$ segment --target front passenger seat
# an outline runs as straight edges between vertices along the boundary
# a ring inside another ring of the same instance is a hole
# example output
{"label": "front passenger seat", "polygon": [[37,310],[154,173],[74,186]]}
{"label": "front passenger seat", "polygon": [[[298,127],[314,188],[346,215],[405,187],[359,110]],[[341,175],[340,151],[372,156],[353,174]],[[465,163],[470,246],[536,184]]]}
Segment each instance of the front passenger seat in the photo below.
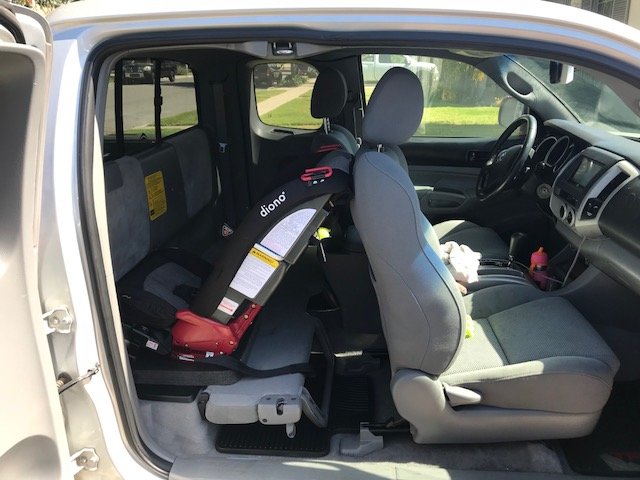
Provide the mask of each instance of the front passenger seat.
{"label": "front passenger seat", "polygon": [[[608,398],[619,363],[613,352],[578,310],[558,292],[547,294],[532,286],[502,285],[484,289],[463,298],[438,254],[440,240],[421,211],[414,187],[405,169],[388,153],[414,133],[422,117],[422,88],[416,76],[406,69],[393,68],[383,76],[372,95],[363,124],[364,141],[376,148],[361,148],[356,156],[353,175],[354,193],[351,210],[370,263],[372,277],[379,303],[392,371],[391,390],[397,410],[410,424],[414,440],[419,443],[470,443],[580,437],[592,431]],[[465,339],[467,314],[473,318],[473,335]]]}

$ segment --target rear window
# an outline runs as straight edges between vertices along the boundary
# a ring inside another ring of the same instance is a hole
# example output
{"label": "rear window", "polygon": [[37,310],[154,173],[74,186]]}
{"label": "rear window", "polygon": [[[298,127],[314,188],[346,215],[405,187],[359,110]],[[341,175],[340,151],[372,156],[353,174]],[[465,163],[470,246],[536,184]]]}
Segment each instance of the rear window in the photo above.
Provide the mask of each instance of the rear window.
{"label": "rear window", "polygon": [[[117,149],[123,155],[135,153],[162,139],[198,124],[198,119],[194,75],[189,65],[172,60],[145,58],[128,58],[120,61],[111,73],[108,88],[104,132],[105,154],[114,153]],[[159,94],[161,101],[157,112],[155,98]],[[121,122],[122,134],[118,136],[118,122]]]}
{"label": "rear window", "polygon": [[279,128],[314,130],[321,126],[323,120],[313,118],[310,113],[311,94],[318,72],[315,68],[307,64],[297,63],[270,63],[257,65],[253,70],[253,83],[258,117],[265,124]]}

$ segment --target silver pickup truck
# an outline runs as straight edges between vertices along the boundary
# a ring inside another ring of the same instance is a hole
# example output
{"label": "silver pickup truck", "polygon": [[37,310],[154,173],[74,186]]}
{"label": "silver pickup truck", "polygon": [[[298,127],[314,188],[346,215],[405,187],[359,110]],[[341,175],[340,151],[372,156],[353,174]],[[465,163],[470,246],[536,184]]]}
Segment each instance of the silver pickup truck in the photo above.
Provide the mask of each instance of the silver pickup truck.
{"label": "silver pickup truck", "polygon": [[417,75],[420,79],[424,86],[435,87],[439,79],[439,71],[436,64],[429,62],[419,61],[417,57],[409,55],[393,54],[368,54],[362,56],[362,62],[363,76],[365,83],[376,83],[390,69],[396,67],[403,67],[408,69]]}

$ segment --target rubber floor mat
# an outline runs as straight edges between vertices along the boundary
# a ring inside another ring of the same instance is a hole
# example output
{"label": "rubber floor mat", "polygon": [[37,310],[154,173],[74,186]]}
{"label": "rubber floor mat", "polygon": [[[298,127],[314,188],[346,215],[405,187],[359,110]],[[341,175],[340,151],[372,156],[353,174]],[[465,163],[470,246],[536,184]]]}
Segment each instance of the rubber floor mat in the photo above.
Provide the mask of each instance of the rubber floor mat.
{"label": "rubber floor mat", "polygon": [[304,457],[319,457],[327,455],[330,450],[330,438],[332,434],[358,431],[360,422],[371,421],[373,409],[370,392],[371,388],[367,377],[348,377],[336,376],[334,380],[329,420],[329,428],[321,429],[315,426],[305,417],[298,423],[295,437],[291,439],[287,437],[284,425],[274,426],[266,426],[259,423],[244,425],[222,425],[216,439],[216,448],[220,453]]}
{"label": "rubber floor mat", "polygon": [[359,427],[361,422],[371,422],[373,419],[373,407],[370,382],[369,378],[362,376],[335,376],[332,393],[332,397],[329,420],[329,427],[333,433],[340,433],[359,432]]}
{"label": "rubber floor mat", "polygon": [[319,429],[304,417],[297,425],[297,431],[294,438],[287,438],[284,425],[278,425],[268,426],[257,423],[245,425],[225,425],[221,427],[216,440],[216,448],[219,452],[236,454],[309,457],[320,457],[328,454],[330,447],[330,433],[325,429]]}
{"label": "rubber floor mat", "polygon": [[591,435],[582,438],[560,441],[570,466],[577,473],[589,475],[624,477],[640,477],[640,382],[615,384],[609,401],[603,410],[601,417],[594,431]]}

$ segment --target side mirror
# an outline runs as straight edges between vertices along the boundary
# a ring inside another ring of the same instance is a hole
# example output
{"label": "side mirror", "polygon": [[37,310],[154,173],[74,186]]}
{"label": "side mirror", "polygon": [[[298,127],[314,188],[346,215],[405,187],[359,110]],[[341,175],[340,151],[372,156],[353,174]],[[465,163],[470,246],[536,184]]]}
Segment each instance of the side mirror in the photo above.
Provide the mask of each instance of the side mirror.
{"label": "side mirror", "polygon": [[565,64],[560,62],[550,61],[549,68],[549,80],[551,84],[568,84],[572,82],[574,78],[574,66]]}
{"label": "side mirror", "polygon": [[505,128],[515,121],[519,117],[524,114],[524,110],[525,108],[523,104],[515,98],[507,96],[503,98],[500,104],[498,118],[500,126],[505,127]]}

